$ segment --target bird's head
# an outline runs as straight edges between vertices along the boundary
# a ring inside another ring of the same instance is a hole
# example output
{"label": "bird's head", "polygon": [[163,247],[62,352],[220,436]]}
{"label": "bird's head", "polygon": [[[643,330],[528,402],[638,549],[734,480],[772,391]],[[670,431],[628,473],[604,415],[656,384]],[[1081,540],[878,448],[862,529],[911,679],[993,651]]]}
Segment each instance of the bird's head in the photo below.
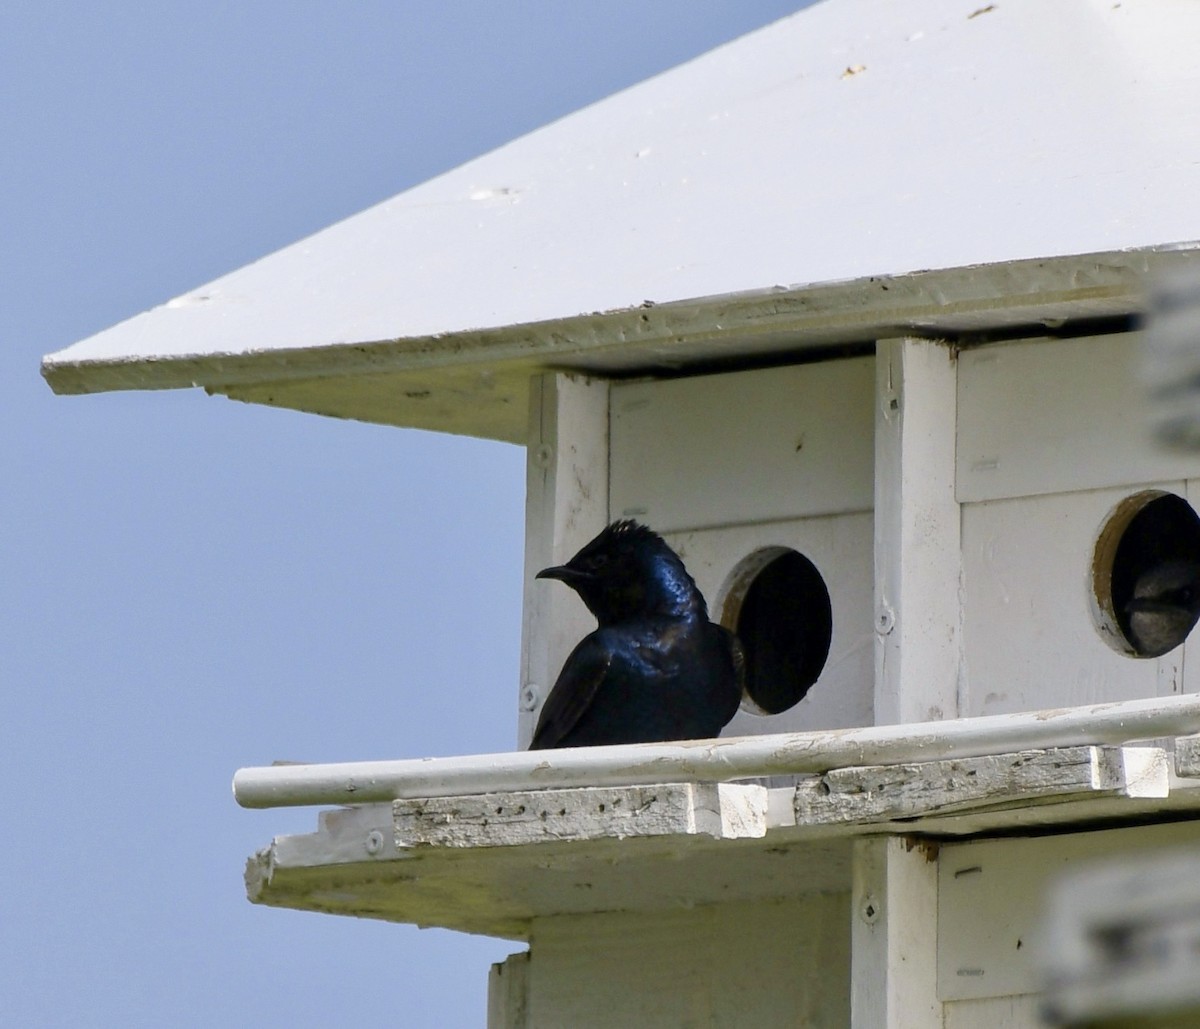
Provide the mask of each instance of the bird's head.
{"label": "bird's head", "polygon": [[1193,613],[1200,611],[1200,564],[1185,560],[1172,560],[1153,565],[1140,574],[1134,584],[1133,595],[1126,605],[1126,609],[1131,612],[1156,612],[1169,609],[1186,611]]}
{"label": "bird's head", "polygon": [[1159,562],[1148,567],[1136,578],[1131,599],[1124,606],[1140,653],[1146,656],[1157,656],[1177,646],[1188,635],[1200,616],[1200,565],[1193,561],[1178,559]]}
{"label": "bird's head", "polygon": [[676,553],[652,530],[634,521],[625,520],[612,523],[565,564],[544,569],[537,574],[538,578],[558,579],[575,590],[601,625],[610,625],[638,618],[657,615],[680,617],[693,614],[707,617],[705,601]]}

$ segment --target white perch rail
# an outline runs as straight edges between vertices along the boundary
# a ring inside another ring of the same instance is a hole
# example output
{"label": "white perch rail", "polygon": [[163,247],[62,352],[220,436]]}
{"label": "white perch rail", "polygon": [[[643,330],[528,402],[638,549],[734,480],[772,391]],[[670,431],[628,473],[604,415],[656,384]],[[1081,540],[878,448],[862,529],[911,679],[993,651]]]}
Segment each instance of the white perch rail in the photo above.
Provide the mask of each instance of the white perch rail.
{"label": "white perch rail", "polygon": [[1200,733],[1200,694],[940,721],[696,741],[626,745],[405,760],[254,767],[238,770],[232,784],[237,802],[247,808],[378,803],[401,798],[429,798],[496,792],[588,786],[625,786],[669,782],[718,782],[778,775],[818,774],[835,768],[934,761],[1057,747],[1124,743]]}

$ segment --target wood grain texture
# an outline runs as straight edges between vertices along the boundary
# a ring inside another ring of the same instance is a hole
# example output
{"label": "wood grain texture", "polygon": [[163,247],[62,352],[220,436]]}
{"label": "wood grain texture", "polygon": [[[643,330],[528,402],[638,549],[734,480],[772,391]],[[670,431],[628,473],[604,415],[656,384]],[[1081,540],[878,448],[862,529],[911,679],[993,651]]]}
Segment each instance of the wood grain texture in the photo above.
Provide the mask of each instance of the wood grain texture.
{"label": "wood grain texture", "polygon": [[527,1029],[528,1022],[530,951],[522,951],[511,955],[502,962],[492,965],[488,975],[487,1012],[486,1029]]}
{"label": "wood grain texture", "polygon": [[1174,753],[1175,771],[1176,775],[1186,778],[1200,778],[1200,736],[1188,736],[1176,739]]}
{"label": "wood grain texture", "polygon": [[874,575],[875,687],[874,716],[876,724],[936,720],[958,715],[961,656],[961,580],[960,509],[955,497],[956,367],[954,351],[941,341],[899,338],[880,341],[877,345],[874,434],[875,468]]}
{"label": "wood grain texture", "polygon": [[611,491],[613,517],[638,517],[662,532],[869,510],[872,503],[872,359],[857,358],[706,376],[613,384],[612,389],[612,466]]}
{"label": "wood grain texture", "polygon": [[852,946],[851,1017],[852,1029],[942,1029],[941,1008],[937,993],[937,847],[898,837],[878,836],[856,840],[852,864],[851,931]]}
{"label": "wood grain texture", "polygon": [[536,725],[538,710],[553,687],[564,661],[576,643],[595,627],[595,621],[575,594],[557,584],[534,578],[541,568],[563,563],[608,523],[608,382],[552,372],[535,378],[531,385],[527,463],[524,587],[520,685],[518,704],[518,746],[527,747]]}
{"label": "wood grain texture", "polygon": [[1167,765],[1162,751],[1155,748],[1072,747],[983,757],[887,766],[870,766],[836,769],[797,785],[795,797],[796,824],[884,821],[995,806],[1019,806],[1041,798],[1067,798],[1085,794],[1164,797],[1168,795]]}
{"label": "wood grain texture", "polygon": [[395,801],[393,809],[397,847],[479,848],[521,846],[543,842],[638,837],[706,835],[719,839],[759,838],[766,834],[767,789],[754,785],[684,783],[622,788],[583,788]]}
{"label": "wood grain texture", "polygon": [[1140,376],[1141,350],[1130,335],[1124,333],[1064,340],[1007,342],[964,350],[959,357],[958,499],[963,503],[1186,479],[1200,474],[1200,454],[1157,446],[1148,430],[1149,411]]}

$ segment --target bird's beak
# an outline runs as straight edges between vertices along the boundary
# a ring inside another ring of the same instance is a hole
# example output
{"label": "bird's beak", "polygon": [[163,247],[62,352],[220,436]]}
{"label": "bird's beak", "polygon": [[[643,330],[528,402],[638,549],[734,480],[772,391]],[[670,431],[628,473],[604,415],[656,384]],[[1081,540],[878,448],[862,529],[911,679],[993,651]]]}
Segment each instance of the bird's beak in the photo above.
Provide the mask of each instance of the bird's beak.
{"label": "bird's beak", "polygon": [[577,570],[568,565],[547,567],[538,572],[535,577],[541,579],[555,579],[570,584],[581,581],[585,576]]}
{"label": "bird's beak", "polygon": [[1181,609],[1182,605],[1158,598],[1133,598],[1127,602],[1124,609],[1126,613],[1155,613],[1172,612]]}

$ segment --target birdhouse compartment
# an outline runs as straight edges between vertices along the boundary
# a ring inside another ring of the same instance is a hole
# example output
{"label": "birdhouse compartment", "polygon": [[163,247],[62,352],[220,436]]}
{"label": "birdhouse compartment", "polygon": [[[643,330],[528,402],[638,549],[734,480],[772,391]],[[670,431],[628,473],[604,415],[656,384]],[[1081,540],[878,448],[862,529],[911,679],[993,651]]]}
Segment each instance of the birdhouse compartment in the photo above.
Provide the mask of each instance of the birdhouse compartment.
{"label": "birdhouse compartment", "polygon": [[708,601],[711,617],[738,633],[747,657],[747,687],[742,709],[726,729],[725,735],[864,725],[872,722],[873,357],[855,357],[798,365],[662,380],[613,383],[611,388],[610,517],[636,518],[652,526],[677,550]]}
{"label": "birdhouse compartment", "polygon": [[1155,444],[1149,432],[1139,377],[1138,350],[1127,333],[1075,339],[1005,342],[962,351],[958,359],[958,440],[956,494],[962,507],[963,663],[961,715],[980,715],[1168,695],[1200,689],[1200,678],[1184,664],[1188,627],[1175,626],[1175,639],[1149,647],[1132,633],[1128,608],[1138,583],[1162,565],[1195,565],[1200,551],[1200,522],[1193,507],[1200,462],[1194,454],[1166,451]]}

